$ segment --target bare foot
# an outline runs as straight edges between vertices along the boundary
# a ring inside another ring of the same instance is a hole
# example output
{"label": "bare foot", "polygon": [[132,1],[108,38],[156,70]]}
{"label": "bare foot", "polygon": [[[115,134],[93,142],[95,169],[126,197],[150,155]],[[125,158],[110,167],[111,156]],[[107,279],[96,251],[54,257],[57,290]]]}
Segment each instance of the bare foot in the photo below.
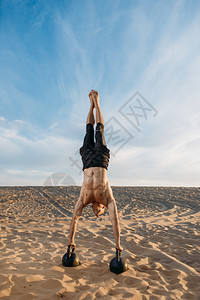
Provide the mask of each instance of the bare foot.
{"label": "bare foot", "polygon": [[95,105],[93,99],[93,95],[91,91],[88,96],[89,96],[90,101],[92,109],[93,108],[95,108]]}
{"label": "bare foot", "polygon": [[90,92],[92,93],[92,97],[95,107],[99,106],[99,95],[97,91],[93,90]]}

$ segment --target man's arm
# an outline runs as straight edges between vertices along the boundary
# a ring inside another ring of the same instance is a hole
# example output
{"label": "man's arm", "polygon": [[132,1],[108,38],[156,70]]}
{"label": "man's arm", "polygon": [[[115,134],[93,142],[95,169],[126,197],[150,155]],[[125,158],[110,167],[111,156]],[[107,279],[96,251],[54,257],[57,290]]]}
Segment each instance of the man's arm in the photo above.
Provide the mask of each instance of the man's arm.
{"label": "man's arm", "polygon": [[75,234],[77,226],[78,221],[82,214],[82,211],[84,206],[82,200],[82,199],[83,198],[79,197],[78,201],[77,201],[75,206],[73,215],[70,226],[69,240],[69,244],[67,245],[74,245],[75,247],[74,240]]}
{"label": "man's arm", "polygon": [[120,228],[119,224],[117,208],[116,203],[114,198],[108,200],[108,208],[110,219],[112,223],[114,236],[115,237],[116,249],[123,250],[123,249],[120,245]]}

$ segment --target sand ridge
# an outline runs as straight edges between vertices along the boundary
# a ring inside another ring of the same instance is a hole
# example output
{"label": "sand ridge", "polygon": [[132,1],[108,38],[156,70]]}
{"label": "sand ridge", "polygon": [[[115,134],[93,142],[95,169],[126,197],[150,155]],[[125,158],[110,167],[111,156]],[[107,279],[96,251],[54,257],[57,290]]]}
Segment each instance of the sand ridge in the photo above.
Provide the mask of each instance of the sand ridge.
{"label": "sand ridge", "polygon": [[121,243],[124,249],[123,254],[129,261],[129,271],[118,275],[109,272],[109,263],[115,254],[113,233],[108,213],[97,219],[92,213],[91,207],[86,208],[79,222],[76,238],[77,250],[82,265],[75,268],[64,268],[61,263],[61,259],[66,249],[69,226],[74,205],[80,191],[80,187],[0,187],[1,212],[0,269],[0,299],[7,299],[147,299],[199,299],[200,291],[200,259],[199,252],[200,248],[199,229],[200,214],[199,210],[200,190],[196,188],[129,187],[113,187],[113,192],[118,206],[121,229]]}

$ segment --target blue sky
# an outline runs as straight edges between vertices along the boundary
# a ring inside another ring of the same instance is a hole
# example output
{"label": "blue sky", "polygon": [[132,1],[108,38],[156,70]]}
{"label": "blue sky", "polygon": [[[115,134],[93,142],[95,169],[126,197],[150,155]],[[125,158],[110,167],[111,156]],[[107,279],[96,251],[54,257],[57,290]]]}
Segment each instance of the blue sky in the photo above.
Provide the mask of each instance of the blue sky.
{"label": "blue sky", "polygon": [[[64,178],[66,183],[71,180],[79,186],[84,175],[80,172],[81,162],[78,151],[81,146],[85,130],[85,122],[89,106],[88,92],[93,88],[99,91],[101,106],[105,121],[105,136],[112,154],[110,162],[108,175],[111,185],[199,186],[200,170],[200,119],[199,115],[200,107],[200,4],[199,0],[175,1],[154,0],[134,1],[129,0],[121,1],[75,1],[53,0],[33,1],[1,0],[0,17],[0,147],[0,185],[43,185],[49,176]],[[137,121],[130,112],[134,110],[139,116],[139,132],[133,123]],[[112,127],[121,135],[121,140],[117,134],[114,141],[109,134]],[[138,106],[140,102],[146,105],[146,118]]]}

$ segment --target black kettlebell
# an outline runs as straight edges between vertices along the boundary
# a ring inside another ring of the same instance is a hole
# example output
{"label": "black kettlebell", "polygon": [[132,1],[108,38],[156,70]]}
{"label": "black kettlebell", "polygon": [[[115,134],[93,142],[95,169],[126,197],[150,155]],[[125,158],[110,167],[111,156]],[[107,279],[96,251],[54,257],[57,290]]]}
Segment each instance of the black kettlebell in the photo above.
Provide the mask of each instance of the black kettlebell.
{"label": "black kettlebell", "polygon": [[62,265],[65,267],[75,267],[79,265],[80,264],[79,259],[80,258],[76,255],[75,251],[75,247],[72,247],[70,244],[68,247],[67,253],[65,253],[62,259]]}
{"label": "black kettlebell", "polygon": [[126,259],[121,258],[121,250],[117,249],[116,250],[116,257],[113,258],[110,263],[110,271],[116,274],[119,274],[128,270],[128,264]]}

